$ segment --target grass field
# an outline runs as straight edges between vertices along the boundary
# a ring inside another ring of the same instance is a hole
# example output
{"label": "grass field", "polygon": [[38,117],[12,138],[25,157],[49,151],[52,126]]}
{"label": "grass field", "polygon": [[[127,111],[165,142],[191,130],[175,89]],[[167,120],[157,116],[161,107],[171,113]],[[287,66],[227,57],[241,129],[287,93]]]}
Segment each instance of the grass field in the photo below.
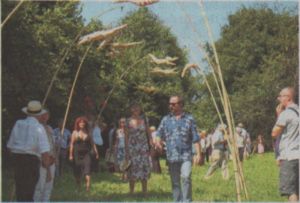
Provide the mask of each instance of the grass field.
{"label": "grass field", "polygon": [[[132,195],[128,195],[129,190],[128,183],[122,182],[119,174],[114,174],[104,171],[96,174],[92,174],[92,184],[91,191],[86,193],[83,186],[81,191],[77,191],[72,171],[69,167],[64,176],[56,180],[53,191],[51,201],[94,201],[98,202],[103,201],[124,202],[136,201],[140,202],[145,201],[159,202],[172,201],[170,180],[164,160],[161,160],[161,165],[163,169],[163,174],[152,174],[148,184],[148,196],[144,197],[141,192],[141,183],[136,184],[136,194]],[[267,153],[263,155],[254,155],[249,159],[244,161],[244,172],[247,186],[250,198],[248,201],[273,202],[286,201],[286,197],[281,197],[278,192],[278,167],[276,166],[273,153]],[[203,177],[208,167],[207,163],[204,167],[193,167],[192,180],[193,201],[236,201],[235,183],[232,168],[232,163],[230,163],[230,179],[226,181],[222,179],[220,170],[217,170],[214,176],[209,180],[203,180]],[[8,201],[15,200],[12,196],[13,178],[11,169],[2,169],[2,201]]]}

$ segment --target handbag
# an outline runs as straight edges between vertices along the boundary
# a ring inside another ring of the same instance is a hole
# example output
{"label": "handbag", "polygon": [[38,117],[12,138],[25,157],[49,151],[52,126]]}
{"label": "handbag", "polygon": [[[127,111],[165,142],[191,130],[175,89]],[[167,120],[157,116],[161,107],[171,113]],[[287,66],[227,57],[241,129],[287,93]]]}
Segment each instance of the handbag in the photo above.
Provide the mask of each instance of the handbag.
{"label": "handbag", "polygon": [[107,149],[106,152],[105,157],[105,161],[108,163],[114,163],[115,162],[114,157],[114,155],[113,150]]}

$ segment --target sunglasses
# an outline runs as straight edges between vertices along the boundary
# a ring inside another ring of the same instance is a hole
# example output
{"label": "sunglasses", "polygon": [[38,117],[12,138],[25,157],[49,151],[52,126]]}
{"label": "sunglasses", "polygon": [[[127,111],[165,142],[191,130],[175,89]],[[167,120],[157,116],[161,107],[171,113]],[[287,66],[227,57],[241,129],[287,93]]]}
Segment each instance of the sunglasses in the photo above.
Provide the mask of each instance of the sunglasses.
{"label": "sunglasses", "polygon": [[175,102],[177,103],[169,103],[170,106],[176,106],[174,105],[179,104],[179,102]]}

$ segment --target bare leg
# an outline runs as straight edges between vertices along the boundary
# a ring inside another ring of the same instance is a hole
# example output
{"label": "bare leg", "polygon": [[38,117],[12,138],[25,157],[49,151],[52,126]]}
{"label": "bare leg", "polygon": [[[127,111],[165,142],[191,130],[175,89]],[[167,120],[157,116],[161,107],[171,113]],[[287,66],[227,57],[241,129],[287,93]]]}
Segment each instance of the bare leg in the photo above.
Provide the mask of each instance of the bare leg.
{"label": "bare leg", "polygon": [[89,191],[90,189],[90,175],[86,175],[85,177],[86,181],[86,191]]}
{"label": "bare leg", "polygon": [[298,202],[299,198],[297,194],[293,194],[289,196],[289,201],[292,202]]}
{"label": "bare leg", "polygon": [[142,185],[142,190],[143,194],[146,194],[147,192],[147,180],[143,180],[141,181]]}
{"label": "bare leg", "polygon": [[133,194],[134,192],[135,185],[135,181],[134,180],[130,180],[129,183],[130,190],[130,194]]}

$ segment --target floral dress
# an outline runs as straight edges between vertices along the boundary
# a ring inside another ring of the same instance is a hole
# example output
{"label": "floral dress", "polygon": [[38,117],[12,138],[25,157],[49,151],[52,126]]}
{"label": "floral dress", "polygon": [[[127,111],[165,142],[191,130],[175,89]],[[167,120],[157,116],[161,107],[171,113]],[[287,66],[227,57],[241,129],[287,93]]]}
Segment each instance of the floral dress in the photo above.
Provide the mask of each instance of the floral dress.
{"label": "floral dress", "polygon": [[150,178],[150,158],[149,149],[146,131],[145,122],[140,122],[142,123],[138,125],[133,119],[129,118],[127,123],[128,127],[128,144],[129,156],[131,163],[131,165],[128,172],[128,178],[131,180],[146,180]]}
{"label": "floral dress", "polygon": [[119,142],[118,142],[116,158],[117,165],[120,166],[120,165],[125,158],[125,136],[123,131],[121,130],[117,130],[117,138]]}

